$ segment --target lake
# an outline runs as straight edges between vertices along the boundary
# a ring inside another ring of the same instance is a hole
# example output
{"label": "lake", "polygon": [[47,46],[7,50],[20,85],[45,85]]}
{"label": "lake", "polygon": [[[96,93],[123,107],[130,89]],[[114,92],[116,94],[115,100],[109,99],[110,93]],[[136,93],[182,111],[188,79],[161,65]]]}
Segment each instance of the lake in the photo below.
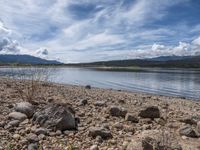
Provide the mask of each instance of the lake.
{"label": "lake", "polygon": [[[94,87],[98,87],[102,88],[111,89],[124,90],[138,92],[142,92],[160,95],[171,96],[183,97],[191,99],[200,100],[200,70],[187,70],[181,69],[183,70],[167,69],[148,69],[147,71],[133,72],[102,71],[98,70],[83,68],[78,68],[62,67],[64,68],[58,67],[60,68],[53,68],[50,74],[50,80],[57,83],[77,85],[90,85]],[[0,68],[0,76],[7,76],[19,73],[19,68],[4,68]],[[30,72],[30,68],[20,68],[25,73]]]}

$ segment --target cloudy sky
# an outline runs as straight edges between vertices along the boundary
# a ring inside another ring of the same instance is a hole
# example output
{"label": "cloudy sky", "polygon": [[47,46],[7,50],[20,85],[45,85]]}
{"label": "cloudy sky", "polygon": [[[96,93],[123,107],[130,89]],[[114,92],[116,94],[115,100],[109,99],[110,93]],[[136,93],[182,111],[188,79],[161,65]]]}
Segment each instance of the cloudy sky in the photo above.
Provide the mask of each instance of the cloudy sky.
{"label": "cloudy sky", "polygon": [[86,62],[103,60],[120,59],[140,58],[173,55],[200,55],[200,0],[0,0],[0,54],[29,54],[50,59],[58,59],[64,62]]}

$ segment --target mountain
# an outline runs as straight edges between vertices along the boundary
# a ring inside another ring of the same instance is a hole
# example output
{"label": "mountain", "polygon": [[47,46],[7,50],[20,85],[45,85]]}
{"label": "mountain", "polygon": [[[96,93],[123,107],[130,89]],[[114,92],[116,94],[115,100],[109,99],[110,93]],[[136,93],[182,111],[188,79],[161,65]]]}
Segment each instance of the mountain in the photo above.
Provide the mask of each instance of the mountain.
{"label": "mountain", "polygon": [[84,66],[100,66],[117,67],[130,67],[134,66],[143,67],[172,67],[177,68],[175,67],[182,68],[200,68],[200,55],[198,56],[165,56],[148,59],[137,59],[119,60],[105,61],[89,63],[83,63],[77,64],[75,65]]}
{"label": "mountain", "polygon": [[55,65],[62,64],[62,63],[55,60],[48,60],[44,59],[29,55],[13,55],[7,54],[5,55],[0,55],[0,64],[24,64],[39,65]]}
{"label": "mountain", "polygon": [[189,59],[193,57],[194,56],[178,56],[172,55],[174,56],[162,56],[149,59],[149,60],[158,61],[171,61],[180,60]]}

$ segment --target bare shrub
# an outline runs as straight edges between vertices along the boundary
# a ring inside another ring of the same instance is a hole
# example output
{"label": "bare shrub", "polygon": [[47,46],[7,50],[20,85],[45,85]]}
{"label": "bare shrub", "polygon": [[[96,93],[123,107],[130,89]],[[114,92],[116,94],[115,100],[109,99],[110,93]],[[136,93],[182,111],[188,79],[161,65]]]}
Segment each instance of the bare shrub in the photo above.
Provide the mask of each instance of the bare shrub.
{"label": "bare shrub", "polygon": [[45,95],[48,89],[50,78],[50,76],[52,72],[52,68],[46,68],[48,67],[43,68],[39,67],[35,67],[29,66],[31,67],[17,68],[13,68],[13,76],[12,74],[13,79],[17,80],[18,81],[14,82],[17,93],[20,97],[22,100],[30,102],[30,103],[34,103],[34,101],[38,98],[45,100],[46,100],[46,96]]}

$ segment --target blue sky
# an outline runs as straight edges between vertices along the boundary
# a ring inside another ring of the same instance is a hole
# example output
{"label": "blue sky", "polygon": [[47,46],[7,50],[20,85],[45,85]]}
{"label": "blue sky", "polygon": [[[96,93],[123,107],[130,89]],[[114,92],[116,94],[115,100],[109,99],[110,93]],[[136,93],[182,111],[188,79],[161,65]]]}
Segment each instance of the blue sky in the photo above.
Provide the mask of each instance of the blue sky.
{"label": "blue sky", "polygon": [[64,62],[86,62],[104,60],[121,59],[142,58],[172,55],[200,55],[200,0],[75,0],[20,0],[14,1],[0,0],[0,54],[29,54],[49,59],[57,59]]}

